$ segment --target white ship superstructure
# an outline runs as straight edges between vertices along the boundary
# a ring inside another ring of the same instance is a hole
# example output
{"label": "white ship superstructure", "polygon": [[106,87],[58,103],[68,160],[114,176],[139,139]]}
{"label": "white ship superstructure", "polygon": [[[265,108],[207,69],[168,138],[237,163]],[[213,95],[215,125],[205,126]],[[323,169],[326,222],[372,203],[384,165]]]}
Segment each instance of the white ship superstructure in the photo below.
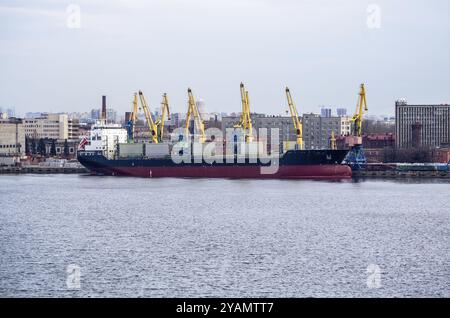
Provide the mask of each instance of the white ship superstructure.
{"label": "white ship superstructure", "polygon": [[109,124],[102,122],[97,122],[91,129],[87,142],[84,147],[84,150],[89,151],[97,151],[101,150],[104,156],[112,159],[117,149],[117,145],[120,143],[127,143],[127,133],[126,129],[122,128],[120,124]]}

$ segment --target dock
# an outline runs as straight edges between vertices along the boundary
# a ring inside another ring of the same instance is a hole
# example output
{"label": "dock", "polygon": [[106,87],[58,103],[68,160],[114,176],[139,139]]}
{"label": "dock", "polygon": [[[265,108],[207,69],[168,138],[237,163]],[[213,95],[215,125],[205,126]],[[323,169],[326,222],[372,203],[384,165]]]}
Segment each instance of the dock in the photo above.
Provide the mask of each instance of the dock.
{"label": "dock", "polygon": [[86,168],[82,167],[60,167],[38,166],[33,166],[10,166],[0,167],[0,174],[82,174],[90,172]]}

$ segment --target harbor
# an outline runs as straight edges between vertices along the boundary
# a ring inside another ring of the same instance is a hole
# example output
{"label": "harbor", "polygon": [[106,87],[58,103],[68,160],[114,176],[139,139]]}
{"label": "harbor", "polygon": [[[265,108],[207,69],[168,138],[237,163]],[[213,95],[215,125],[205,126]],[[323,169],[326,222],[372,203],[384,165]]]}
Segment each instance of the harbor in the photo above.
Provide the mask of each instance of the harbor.
{"label": "harbor", "polygon": [[[99,119],[88,127],[83,138],[73,139],[79,129],[66,115],[46,115],[41,125],[48,128],[50,122],[59,124],[54,128],[66,128],[72,140],[60,141],[48,138],[36,140],[19,132],[24,123],[18,118],[4,119],[0,122],[1,136],[8,139],[11,144],[0,147],[0,173],[88,173],[94,175],[132,176],[149,178],[172,177],[184,178],[301,179],[334,180],[353,178],[449,178],[450,151],[445,145],[446,134],[440,134],[441,141],[434,140],[434,147],[430,144],[432,135],[425,135],[430,129],[422,130],[422,126],[416,123],[410,127],[415,131],[405,141],[407,146],[393,145],[394,133],[387,133],[382,136],[365,135],[364,130],[370,129],[365,118],[368,108],[365,84],[360,85],[355,113],[352,117],[344,116],[338,117],[340,125],[329,122],[326,130],[314,130],[321,135],[322,145],[313,146],[314,127],[308,127],[311,120],[318,119],[322,122],[329,118],[331,111],[324,111],[324,117],[304,115],[300,117],[294,98],[289,88],[285,87],[286,103],[290,117],[283,118],[261,116],[251,111],[249,92],[241,81],[240,86],[241,112],[233,118],[222,118],[220,131],[217,116],[213,124],[206,121],[203,102],[197,102],[192,89],[187,89],[187,110],[184,121],[173,124],[168,95],[163,93],[160,108],[152,112],[145,96],[141,90],[133,94],[131,112],[126,112],[124,122],[120,124],[109,121],[106,95],[102,96],[102,106],[98,113]],[[261,118],[275,120],[281,119],[281,129],[269,122],[261,124]],[[25,126],[25,132],[30,133],[37,125],[38,120],[29,120],[33,125]],[[396,101],[396,108],[402,108],[408,104],[404,101]],[[284,135],[284,128],[291,129],[293,133]],[[139,122],[139,116],[143,116],[144,121]]]}
{"label": "harbor", "polygon": [[345,305],[361,304],[372,313],[385,311],[381,303],[423,306],[424,298],[450,299],[450,132],[449,67],[450,1],[278,1],[274,0],[116,1],[34,1],[0,2],[1,21],[0,96],[0,303],[11,301],[13,311],[38,308],[47,301],[53,311],[59,303],[72,313],[87,314],[95,303],[116,313],[119,306],[143,307],[156,316],[195,314],[206,317],[239,312],[281,316],[309,311],[318,313],[327,308],[335,315]]}

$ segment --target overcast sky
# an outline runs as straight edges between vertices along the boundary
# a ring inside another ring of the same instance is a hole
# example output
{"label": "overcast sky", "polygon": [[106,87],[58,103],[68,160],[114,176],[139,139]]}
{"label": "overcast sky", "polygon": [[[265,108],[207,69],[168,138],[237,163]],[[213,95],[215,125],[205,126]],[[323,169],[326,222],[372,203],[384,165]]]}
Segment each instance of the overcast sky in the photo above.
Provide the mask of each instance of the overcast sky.
{"label": "overcast sky", "polygon": [[[279,114],[286,110],[284,86],[290,87],[300,113],[320,111],[319,106],[347,107],[353,113],[356,103],[359,84],[365,82],[370,114],[394,114],[394,100],[405,96],[410,103],[450,103],[450,18],[450,2],[446,0],[397,0],[375,1],[353,0],[156,0],[144,1],[130,0],[74,1],[0,1],[0,108],[14,107],[19,115],[31,111],[87,111],[100,106],[102,93],[108,96],[108,104],[122,113],[129,110],[133,92],[142,88],[153,110],[159,104],[163,91],[168,93],[173,112],[186,112],[186,87],[191,87],[197,99],[204,98],[208,111],[231,112],[240,110],[239,82],[244,81],[249,91],[252,111]],[[76,28],[76,13],[69,4],[77,4],[81,11],[80,28]]]}

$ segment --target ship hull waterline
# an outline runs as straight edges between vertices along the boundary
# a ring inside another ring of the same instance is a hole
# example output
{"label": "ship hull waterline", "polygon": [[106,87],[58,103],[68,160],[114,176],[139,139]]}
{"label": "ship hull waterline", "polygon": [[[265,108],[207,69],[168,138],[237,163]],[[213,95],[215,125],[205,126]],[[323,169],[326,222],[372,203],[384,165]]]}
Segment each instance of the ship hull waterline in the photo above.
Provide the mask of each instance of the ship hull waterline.
{"label": "ship hull waterline", "polygon": [[243,167],[239,166],[211,167],[151,167],[104,167],[90,170],[92,175],[103,175],[126,176],[156,178],[163,178],[167,177],[178,178],[219,178],[242,179],[314,179],[329,180],[350,179],[352,175],[350,167],[342,165],[303,165],[299,166],[281,166],[276,173],[261,173],[261,167]]}

